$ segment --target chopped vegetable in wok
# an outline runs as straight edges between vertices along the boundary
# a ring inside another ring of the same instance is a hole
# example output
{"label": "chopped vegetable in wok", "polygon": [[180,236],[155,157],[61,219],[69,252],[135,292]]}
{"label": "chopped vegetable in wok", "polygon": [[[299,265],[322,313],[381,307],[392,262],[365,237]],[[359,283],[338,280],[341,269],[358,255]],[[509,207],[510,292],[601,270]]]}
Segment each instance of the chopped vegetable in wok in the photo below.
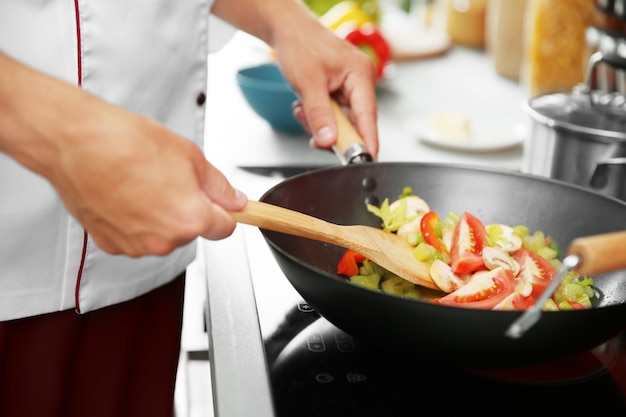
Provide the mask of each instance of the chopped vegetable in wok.
{"label": "chopped vegetable in wok", "polygon": [[[338,266],[338,273],[349,277],[350,282],[372,289],[402,297],[420,299],[440,304],[483,309],[524,310],[531,306],[556,275],[561,263],[557,246],[550,236],[546,236],[541,230],[532,232],[524,225],[486,224],[470,213],[449,212],[444,218],[431,209],[426,202],[406,187],[398,199],[391,203],[386,199],[379,207],[368,204],[367,209],[381,219],[381,228],[390,233],[395,233],[413,247],[416,260],[428,264],[430,277],[441,291],[434,290],[415,285],[398,277],[353,251],[347,251]],[[594,296],[593,279],[572,271],[567,274],[551,299],[543,306],[544,310],[566,310],[590,308]]]}

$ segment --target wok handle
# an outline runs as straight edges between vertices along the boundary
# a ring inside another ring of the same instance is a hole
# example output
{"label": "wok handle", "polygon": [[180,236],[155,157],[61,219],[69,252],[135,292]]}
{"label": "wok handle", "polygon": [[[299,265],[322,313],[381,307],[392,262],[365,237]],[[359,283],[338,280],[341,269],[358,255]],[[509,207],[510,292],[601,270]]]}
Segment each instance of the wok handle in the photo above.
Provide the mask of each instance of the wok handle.
{"label": "wok handle", "polygon": [[331,100],[337,124],[337,140],[333,149],[335,153],[344,164],[348,164],[362,162],[371,162],[372,158],[365,146],[365,142],[349,120],[344,112],[335,100]]}
{"label": "wok handle", "polygon": [[620,231],[609,233],[577,238],[572,241],[568,249],[568,255],[577,255],[580,259],[579,265],[574,269],[582,275],[594,275],[619,270],[626,269],[626,231]]}

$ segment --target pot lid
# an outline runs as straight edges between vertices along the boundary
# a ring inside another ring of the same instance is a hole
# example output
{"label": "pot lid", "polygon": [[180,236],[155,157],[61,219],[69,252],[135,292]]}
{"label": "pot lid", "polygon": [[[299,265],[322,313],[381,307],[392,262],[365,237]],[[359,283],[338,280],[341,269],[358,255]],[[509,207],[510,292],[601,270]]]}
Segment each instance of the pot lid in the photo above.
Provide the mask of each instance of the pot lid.
{"label": "pot lid", "polygon": [[536,97],[525,102],[522,107],[534,120],[551,128],[613,139],[626,140],[626,106],[623,104],[618,107],[616,103],[622,101],[626,104],[626,98],[621,95],[608,97],[593,95],[599,92],[589,92],[583,86],[574,89],[573,93],[553,93]]}

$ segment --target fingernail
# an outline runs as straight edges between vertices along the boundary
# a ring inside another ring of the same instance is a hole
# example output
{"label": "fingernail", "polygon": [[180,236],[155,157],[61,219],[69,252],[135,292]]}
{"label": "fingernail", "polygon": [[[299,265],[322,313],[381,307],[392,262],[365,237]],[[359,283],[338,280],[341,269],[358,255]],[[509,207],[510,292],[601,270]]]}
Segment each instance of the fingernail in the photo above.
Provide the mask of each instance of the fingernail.
{"label": "fingernail", "polygon": [[235,197],[236,201],[239,205],[244,206],[247,204],[248,199],[245,193],[237,189],[235,189]]}
{"label": "fingernail", "polygon": [[321,128],[315,133],[315,138],[317,142],[321,145],[330,145],[333,139],[333,129],[329,126],[325,126]]}
{"label": "fingernail", "polygon": [[301,102],[297,101],[294,101],[291,106],[293,113],[300,112],[303,110],[303,106]]}

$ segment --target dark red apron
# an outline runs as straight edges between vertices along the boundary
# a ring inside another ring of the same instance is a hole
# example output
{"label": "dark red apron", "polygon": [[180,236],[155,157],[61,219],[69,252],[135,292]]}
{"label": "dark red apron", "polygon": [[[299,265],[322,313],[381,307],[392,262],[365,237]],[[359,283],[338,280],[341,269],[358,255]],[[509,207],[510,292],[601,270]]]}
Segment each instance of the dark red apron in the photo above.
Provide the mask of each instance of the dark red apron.
{"label": "dark red apron", "polygon": [[172,282],[136,299],[81,315],[71,310],[0,323],[0,417],[142,417],[172,417],[175,382],[179,355],[184,292],[184,273]]}

